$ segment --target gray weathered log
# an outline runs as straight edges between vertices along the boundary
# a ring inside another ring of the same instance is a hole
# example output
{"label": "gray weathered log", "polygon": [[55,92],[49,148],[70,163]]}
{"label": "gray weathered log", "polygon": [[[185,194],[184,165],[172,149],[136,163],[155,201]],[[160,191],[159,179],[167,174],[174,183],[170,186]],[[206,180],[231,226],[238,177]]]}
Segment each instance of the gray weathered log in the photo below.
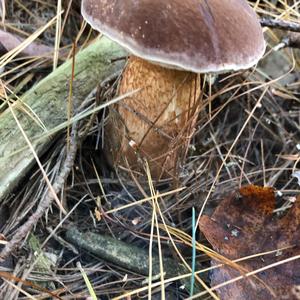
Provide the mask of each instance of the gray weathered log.
{"label": "gray weathered log", "polygon": [[[92,232],[80,232],[74,225],[67,230],[66,235],[67,240],[79,247],[86,250],[91,253],[97,255],[105,261],[110,262],[116,265],[146,276],[149,274],[149,254],[147,249],[142,249],[111,237],[107,235],[96,234]],[[164,260],[164,270],[167,274],[167,277],[178,276],[183,267],[171,259],[169,258]],[[153,275],[155,276],[160,273],[159,256],[157,255],[153,255],[152,260]]]}
{"label": "gray weathered log", "polygon": [[[134,245],[131,245],[106,235],[97,234],[92,232],[80,232],[75,226],[71,226],[66,232],[66,239],[70,242],[78,247],[98,256],[105,261],[127,269],[140,274],[147,276],[149,275],[149,254],[147,249],[141,249]],[[184,265],[179,263],[171,258],[163,258],[163,265],[165,274],[165,278],[170,278],[182,275],[188,272]],[[158,254],[153,254],[152,261],[152,273],[155,278],[160,273],[160,260]],[[180,280],[188,290],[190,287],[190,277],[186,277]],[[196,283],[195,288],[197,292],[203,290],[202,286]]]}
{"label": "gray weathered log", "polygon": [[[39,137],[46,136],[49,131],[67,120],[67,101],[69,93],[69,84],[71,77],[72,62],[68,61],[52,73],[23,95],[20,101],[15,102],[12,106],[16,114],[19,121],[33,145],[38,155],[41,155],[48,147],[51,137],[40,140]],[[75,74],[73,93],[73,98],[76,103],[82,102],[99,82],[122,69],[125,63],[125,59],[118,59],[127,55],[126,51],[113,42],[104,37],[76,55]],[[9,109],[0,114],[0,201],[14,189],[20,181],[27,173],[34,163],[34,158],[23,137]],[[28,110],[24,104],[30,107],[39,118],[44,125],[46,129],[43,129],[34,119],[33,114],[24,113],[24,110]]]}
{"label": "gray weathered log", "polygon": [[276,28],[282,30],[297,32],[300,32],[300,23],[292,22],[283,20],[279,20],[267,18],[261,18],[260,21],[261,26],[265,27]]}

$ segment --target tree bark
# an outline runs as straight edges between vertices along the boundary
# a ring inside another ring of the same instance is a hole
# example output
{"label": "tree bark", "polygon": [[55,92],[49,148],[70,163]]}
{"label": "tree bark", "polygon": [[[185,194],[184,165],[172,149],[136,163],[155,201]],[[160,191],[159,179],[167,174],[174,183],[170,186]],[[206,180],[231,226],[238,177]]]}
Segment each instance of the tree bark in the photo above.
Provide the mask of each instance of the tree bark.
{"label": "tree bark", "polygon": [[[21,125],[29,139],[33,145],[38,155],[41,155],[47,148],[53,136],[48,134],[56,127],[67,120],[67,101],[69,93],[69,87],[72,71],[72,61],[68,61],[61,66],[31,89],[19,100],[14,103],[12,107]],[[82,102],[99,82],[122,69],[125,63],[125,59],[118,59],[127,55],[126,51],[116,44],[106,38],[103,37],[76,55],[75,66],[75,75],[73,83],[73,101],[77,103]],[[24,177],[35,162],[34,158],[29,148],[9,109],[0,114],[0,201],[14,189],[20,181]],[[37,115],[44,127],[37,121],[32,112],[28,114],[29,110],[28,107]]]}
{"label": "tree bark", "polygon": [[[135,246],[105,235],[98,234],[91,232],[80,232],[75,226],[71,226],[66,232],[66,239],[76,246],[82,249],[83,253],[86,251],[99,257],[104,261],[140,274],[147,276],[149,275],[149,254],[148,249],[142,249]],[[187,273],[188,271],[186,267],[173,259],[164,257],[163,260],[163,264],[165,275],[165,279],[179,276]],[[152,260],[152,274],[156,279],[158,274],[160,274],[160,259],[158,254],[153,253]],[[181,281],[188,291],[190,288],[190,277],[184,277]],[[196,283],[195,287],[196,293],[203,291],[203,287],[198,283]]]}

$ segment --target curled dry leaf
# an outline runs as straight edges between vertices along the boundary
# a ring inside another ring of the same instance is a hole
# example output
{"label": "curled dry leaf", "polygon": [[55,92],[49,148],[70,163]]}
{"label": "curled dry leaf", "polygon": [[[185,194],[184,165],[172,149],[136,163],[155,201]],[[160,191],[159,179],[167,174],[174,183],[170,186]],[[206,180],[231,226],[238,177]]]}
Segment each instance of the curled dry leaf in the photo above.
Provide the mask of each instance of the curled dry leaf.
{"label": "curled dry leaf", "polygon": [[[11,33],[0,30],[0,55],[1,55],[19,46],[19,45],[25,40]],[[48,54],[50,54],[53,52],[53,48],[47,46],[42,44],[38,44],[34,42],[33,42],[25,48],[22,52],[24,55],[31,56],[40,56]]]}
{"label": "curled dry leaf", "polygon": [[[200,221],[200,229],[216,251],[230,260],[238,259],[249,256],[256,256],[249,259],[239,261],[238,265],[245,273],[241,273],[234,265],[227,264],[212,270],[211,285],[216,286],[251,271],[254,271],[269,265],[279,263],[274,267],[266,269],[251,277],[246,277],[218,288],[217,291],[221,299],[239,300],[244,299],[250,300],[281,299],[300,299],[300,260],[296,259],[300,252],[300,201],[299,197],[291,209],[283,216],[279,217],[274,214],[275,202],[274,192],[272,188],[264,188],[250,185],[242,188],[237,192],[223,200],[211,217],[203,216]],[[220,261],[212,260],[212,266],[220,265]],[[281,261],[295,257],[292,261],[280,264]],[[263,255],[259,254],[269,251],[273,252]]]}

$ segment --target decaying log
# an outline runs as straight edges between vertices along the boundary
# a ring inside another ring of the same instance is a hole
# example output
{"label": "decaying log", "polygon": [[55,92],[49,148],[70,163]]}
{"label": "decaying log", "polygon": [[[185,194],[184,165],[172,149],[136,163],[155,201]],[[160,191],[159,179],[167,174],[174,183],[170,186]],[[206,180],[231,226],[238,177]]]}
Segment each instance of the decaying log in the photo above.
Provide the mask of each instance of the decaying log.
{"label": "decaying log", "polygon": [[[72,65],[72,61],[68,61],[61,66],[31,89],[18,101],[13,104],[12,107],[21,125],[32,144],[33,144],[38,155],[41,155],[46,149],[53,136],[48,137],[50,130],[67,120],[67,101],[69,93],[69,84],[71,77]],[[108,39],[103,37],[99,40],[79,53],[76,57],[75,72],[73,87],[73,99],[78,103],[84,100],[97,84],[109,76],[121,70],[124,66],[125,60],[121,58],[127,55],[124,49]],[[27,173],[34,163],[34,158],[23,137],[9,109],[0,114],[0,200],[15,188],[20,181]],[[40,119],[41,123],[37,122],[37,119],[34,114]]]}
{"label": "decaying log", "polygon": [[[149,275],[149,254],[148,249],[142,249],[134,245],[128,244],[127,243],[106,235],[97,234],[92,232],[82,232],[77,229],[76,226],[71,226],[66,232],[66,239],[70,242],[84,251],[94,254],[104,261],[140,274],[147,276]],[[164,275],[165,279],[179,276],[187,273],[188,271],[184,265],[179,263],[172,258],[168,258],[164,257],[163,260]],[[158,254],[153,253],[152,260],[152,276],[157,279],[160,272],[160,259]],[[190,277],[184,277],[180,280],[189,291],[190,288]],[[195,288],[198,293],[204,288],[198,283],[196,283]]]}

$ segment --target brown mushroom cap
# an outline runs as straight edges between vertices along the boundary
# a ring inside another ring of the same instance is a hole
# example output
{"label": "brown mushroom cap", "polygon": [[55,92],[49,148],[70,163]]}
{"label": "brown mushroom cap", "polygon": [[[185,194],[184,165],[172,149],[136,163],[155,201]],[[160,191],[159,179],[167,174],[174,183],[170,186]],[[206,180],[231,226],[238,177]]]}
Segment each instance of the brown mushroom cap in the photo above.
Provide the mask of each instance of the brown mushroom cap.
{"label": "brown mushroom cap", "polygon": [[265,50],[265,44],[261,27],[255,13],[245,0],[82,0],[82,14],[89,24],[94,28],[126,48],[135,55],[153,62],[165,65],[171,68],[178,68],[198,73],[211,72],[221,72],[249,68],[258,62]]}

